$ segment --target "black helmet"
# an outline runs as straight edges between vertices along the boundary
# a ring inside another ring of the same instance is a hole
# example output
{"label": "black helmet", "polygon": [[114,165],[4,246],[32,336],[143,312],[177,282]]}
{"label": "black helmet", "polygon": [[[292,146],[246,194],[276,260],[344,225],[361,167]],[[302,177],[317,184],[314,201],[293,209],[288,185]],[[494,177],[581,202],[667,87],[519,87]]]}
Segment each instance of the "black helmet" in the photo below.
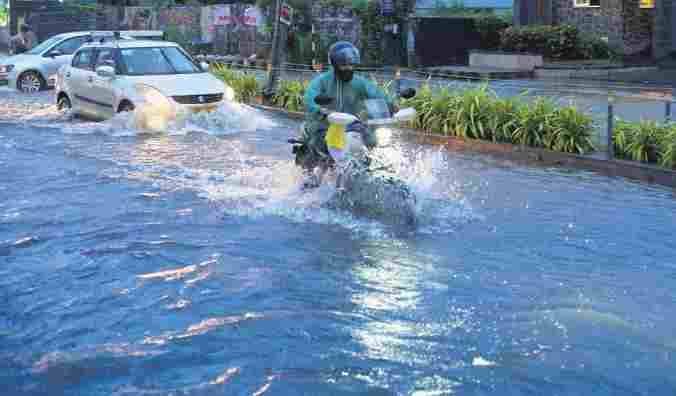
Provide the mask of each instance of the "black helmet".
{"label": "black helmet", "polygon": [[330,47],[329,52],[328,58],[330,64],[334,66],[347,65],[356,65],[360,64],[360,56],[359,51],[352,43],[344,41],[340,41],[335,43]]}

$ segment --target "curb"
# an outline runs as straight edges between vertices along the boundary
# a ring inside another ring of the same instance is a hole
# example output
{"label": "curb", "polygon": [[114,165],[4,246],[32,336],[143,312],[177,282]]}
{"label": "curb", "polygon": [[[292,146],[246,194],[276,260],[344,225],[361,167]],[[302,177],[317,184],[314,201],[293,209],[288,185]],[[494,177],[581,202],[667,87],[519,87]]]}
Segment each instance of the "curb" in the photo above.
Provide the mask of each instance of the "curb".
{"label": "curb", "polygon": [[[420,144],[433,145],[442,145],[453,151],[467,151],[485,154],[530,165],[552,166],[593,171],[609,177],[621,177],[660,185],[676,189],[676,171],[652,165],[632,161],[616,159],[609,160],[580,155],[504,143],[497,143],[479,140],[432,134],[417,129],[407,128],[402,128],[404,138],[408,141]],[[287,111],[276,107],[256,104],[250,104],[252,107],[285,115],[293,119],[304,119],[304,113]]]}
{"label": "curb", "polygon": [[474,79],[497,79],[501,80],[514,79],[526,79],[533,78],[535,75],[534,71],[524,70],[508,70],[500,71],[496,70],[492,71],[468,70],[447,70],[441,69],[429,68],[425,71],[432,73],[445,73],[451,75],[456,79],[463,77]]}

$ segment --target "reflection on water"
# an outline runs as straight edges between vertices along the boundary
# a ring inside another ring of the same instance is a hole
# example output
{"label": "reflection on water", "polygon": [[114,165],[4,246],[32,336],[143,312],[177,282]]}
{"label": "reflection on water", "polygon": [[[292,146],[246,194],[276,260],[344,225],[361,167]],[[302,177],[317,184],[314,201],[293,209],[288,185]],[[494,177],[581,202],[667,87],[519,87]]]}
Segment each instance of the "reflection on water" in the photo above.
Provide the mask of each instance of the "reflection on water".
{"label": "reflection on water", "polygon": [[381,153],[421,196],[422,227],[410,233],[398,233],[379,223],[323,206],[333,192],[330,186],[301,194],[287,139],[299,123],[267,117],[273,127],[213,127],[224,121],[203,120],[204,131],[191,127],[164,134],[140,134],[114,125],[126,122],[122,116],[105,123],[51,120],[58,128],[32,128],[14,124],[1,130],[3,152],[0,169],[0,365],[4,395],[68,395],[345,394],[448,395],[511,394],[598,395],[674,394],[676,301],[672,298],[675,281],[676,204],[670,191],[581,172],[519,167],[507,162],[403,143],[395,130]]}

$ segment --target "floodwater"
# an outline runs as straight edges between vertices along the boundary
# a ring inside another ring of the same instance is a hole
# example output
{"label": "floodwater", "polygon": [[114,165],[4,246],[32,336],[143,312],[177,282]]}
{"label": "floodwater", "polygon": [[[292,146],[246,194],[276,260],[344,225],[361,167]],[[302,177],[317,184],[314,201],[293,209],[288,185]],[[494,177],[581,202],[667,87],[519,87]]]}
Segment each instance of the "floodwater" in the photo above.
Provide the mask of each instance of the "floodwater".
{"label": "floodwater", "polygon": [[230,106],[213,115],[192,118],[162,134],[139,133],[127,115],[102,123],[85,122],[55,111],[47,93],[20,97],[0,91],[0,346],[0,387],[3,395],[451,395],[667,395],[676,393],[676,211],[676,202],[671,190],[578,171],[526,167],[482,156],[448,152],[438,147],[404,144],[395,130],[383,149],[419,197],[419,226],[402,230],[323,205],[333,192],[329,186],[303,194],[286,139],[295,134],[298,123],[243,106]]}

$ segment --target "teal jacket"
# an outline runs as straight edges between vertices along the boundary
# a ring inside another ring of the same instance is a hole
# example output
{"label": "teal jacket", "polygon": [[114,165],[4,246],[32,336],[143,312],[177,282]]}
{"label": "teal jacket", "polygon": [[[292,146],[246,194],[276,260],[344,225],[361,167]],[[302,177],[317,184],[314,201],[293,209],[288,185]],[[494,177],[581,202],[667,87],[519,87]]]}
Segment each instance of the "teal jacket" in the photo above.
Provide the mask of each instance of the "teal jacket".
{"label": "teal jacket", "polygon": [[371,99],[384,99],[391,110],[394,104],[391,98],[384,92],[372,81],[360,76],[355,73],[351,81],[347,83],[337,80],[334,74],[333,70],[321,74],[313,79],[305,93],[304,98],[306,109],[306,124],[305,128],[307,133],[315,135],[317,131],[328,128],[328,124],[320,113],[320,106],[313,102],[318,95],[326,95],[331,97],[335,100],[331,104],[326,106],[330,110],[358,115],[365,110],[364,100]]}

